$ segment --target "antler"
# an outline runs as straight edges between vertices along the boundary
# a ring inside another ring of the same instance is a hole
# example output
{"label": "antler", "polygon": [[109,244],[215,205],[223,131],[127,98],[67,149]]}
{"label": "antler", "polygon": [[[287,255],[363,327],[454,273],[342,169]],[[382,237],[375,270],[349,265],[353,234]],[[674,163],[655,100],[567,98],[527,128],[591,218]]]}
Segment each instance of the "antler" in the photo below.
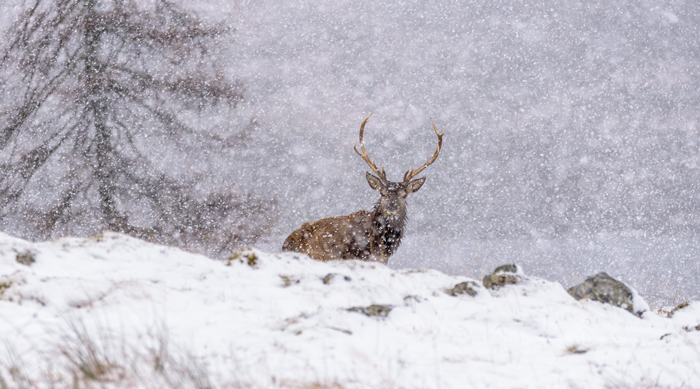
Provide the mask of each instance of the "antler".
{"label": "antler", "polygon": [[355,152],[365,161],[376,175],[385,183],[387,182],[386,175],[383,165],[382,167],[381,173],[375,164],[373,158],[371,161],[366,151],[363,141],[363,134],[365,125],[370,117],[373,116],[371,112],[368,117],[363,120],[360,127],[359,138],[359,142],[361,146],[362,153],[358,152],[356,146],[356,142],[353,143],[353,147]]}
{"label": "antler", "polygon": [[444,129],[442,133],[439,133],[431,116],[430,120],[433,126],[436,134],[438,138],[438,144],[437,149],[431,159],[426,163],[416,170],[413,170],[413,167],[409,168],[407,172],[404,174],[403,183],[407,183],[424,169],[435,161],[437,158],[441,149],[442,142],[442,138],[444,134]]}

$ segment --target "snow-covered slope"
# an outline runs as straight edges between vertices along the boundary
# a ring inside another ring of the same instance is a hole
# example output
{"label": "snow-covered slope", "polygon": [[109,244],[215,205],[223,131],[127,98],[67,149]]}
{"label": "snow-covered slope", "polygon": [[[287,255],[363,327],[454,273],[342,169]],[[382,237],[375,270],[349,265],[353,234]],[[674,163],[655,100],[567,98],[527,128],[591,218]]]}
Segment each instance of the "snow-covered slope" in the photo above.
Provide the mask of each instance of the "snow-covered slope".
{"label": "snow-covered slope", "polygon": [[[560,284],[524,275],[522,283],[491,291],[477,286],[475,295],[451,296],[444,291],[470,279],[446,275],[432,270],[394,270],[378,264],[352,261],[322,263],[294,254],[270,254],[251,249],[224,262],[110,233],[92,239],[66,239],[36,244],[0,234],[0,336],[6,347],[1,351],[0,382],[12,387],[63,387],[72,384],[101,387],[459,388],[506,387],[694,387],[700,380],[700,302],[692,302],[668,318],[648,311],[639,318],[625,310],[595,302],[573,300]],[[25,263],[30,252],[36,261],[28,265],[17,262],[18,254]]]}

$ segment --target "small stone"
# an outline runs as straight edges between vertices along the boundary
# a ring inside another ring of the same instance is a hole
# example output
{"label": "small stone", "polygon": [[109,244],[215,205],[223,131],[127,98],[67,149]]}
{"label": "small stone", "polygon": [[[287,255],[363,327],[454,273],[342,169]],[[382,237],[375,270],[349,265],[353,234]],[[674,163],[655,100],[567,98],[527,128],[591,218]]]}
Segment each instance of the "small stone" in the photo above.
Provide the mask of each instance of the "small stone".
{"label": "small stone", "polygon": [[675,307],[668,313],[668,318],[673,317],[674,313],[679,310],[685,308],[690,304],[688,303],[690,302],[686,301],[682,303],[681,303]]}
{"label": "small stone", "polygon": [[581,346],[574,344],[574,345],[567,347],[566,351],[571,354],[584,354],[590,350],[586,348],[582,348]]}
{"label": "small stone", "polygon": [[5,291],[9,289],[13,284],[13,282],[12,281],[8,279],[3,279],[5,280],[0,280],[0,297],[2,297],[4,295]]}
{"label": "small stone", "polygon": [[519,277],[513,274],[492,274],[484,277],[483,282],[484,287],[491,289],[497,289],[504,286],[508,284],[517,284],[519,280]]}
{"label": "small stone", "polygon": [[282,279],[283,283],[283,287],[288,287],[292,285],[293,284],[299,284],[300,282],[300,280],[296,278],[289,276],[283,275],[278,276]]}
{"label": "small stone", "polygon": [[247,264],[252,267],[256,267],[257,265],[258,260],[257,256],[253,253],[250,253],[247,257]]}
{"label": "small stone", "polygon": [[452,296],[456,296],[464,294],[467,294],[472,297],[476,296],[477,292],[478,286],[475,282],[471,281],[467,281],[455,285],[454,287],[445,291],[448,294]]}
{"label": "small stone", "polygon": [[519,271],[519,266],[515,264],[506,264],[498,267],[494,270],[492,274],[506,273],[510,273],[517,274]]}
{"label": "small stone", "polygon": [[230,255],[227,259],[225,263],[226,266],[231,266],[234,261],[238,261],[242,263],[247,263],[251,267],[256,268],[258,263],[258,259],[254,252],[252,252],[249,250],[245,250],[243,251],[235,252]]}
{"label": "small stone", "polygon": [[520,281],[522,273],[520,266],[513,264],[505,264],[507,265],[502,265],[496,268],[493,273],[484,277],[483,284],[487,289],[497,289],[508,284],[516,284]]}
{"label": "small stone", "polygon": [[690,326],[684,326],[683,329],[688,332],[696,331],[700,331],[700,324],[698,324],[698,325],[694,327]]}
{"label": "small stone", "polygon": [[353,312],[358,312],[364,314],[369,317],[380,317],[384,318],[388,316],[390,312],[393,308],[391,305],[386,305],[374,304],[367,307],[353,307],[346,310]]}
{"label": "small stone", "polygon": [[30,266],[35,262],[35,258],[33,253],[28,250],[25,251],[17,254],[16,261],[21,264],[28,266]]}
{"label": "small stone", "polygon": [[[340,276],[340,274],[336,274],[330,273],[323,277],[322,279],[323,283],[328,285],[329,284],[334,280],[336,276]],[[342,276],[344,281],[350,281],[352,280],[351,277],[347,276]]]}

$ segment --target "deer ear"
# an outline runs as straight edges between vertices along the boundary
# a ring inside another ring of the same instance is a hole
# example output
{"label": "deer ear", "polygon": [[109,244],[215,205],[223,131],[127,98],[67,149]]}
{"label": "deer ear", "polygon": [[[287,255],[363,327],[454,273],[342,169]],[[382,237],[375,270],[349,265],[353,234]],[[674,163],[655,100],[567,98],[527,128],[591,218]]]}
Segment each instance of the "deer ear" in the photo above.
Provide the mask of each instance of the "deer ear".
{"label": "deer ear", "polygon": [[382,185],[382,183],[380,179],[367,172],[366,173],[366,178],[371,188],[375,190],[379,190]]}
{"label": "deer ear", "polygon": [[408,194],[416,192],[421,188],[424,183],[426,179],[426,177],[421,177],[423,178],[416,179],[409,182],[406,187],[406,191]]}

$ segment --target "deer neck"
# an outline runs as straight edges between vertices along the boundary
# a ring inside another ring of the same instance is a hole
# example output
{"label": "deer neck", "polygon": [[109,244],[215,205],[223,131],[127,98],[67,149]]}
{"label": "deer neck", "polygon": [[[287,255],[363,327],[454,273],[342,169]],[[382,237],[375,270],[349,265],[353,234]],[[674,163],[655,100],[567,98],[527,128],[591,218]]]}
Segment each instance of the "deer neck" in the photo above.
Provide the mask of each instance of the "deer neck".
{"label": "deer neck", "polygon": [[397,212],[393,214],[384,213],[381,207],[377,204],[373,210],[372,219],[372,232],[371,241],[372,251],[380,255],[392,255],[400,244],[404,226],[407,217],[405,207],[403,207]]}

